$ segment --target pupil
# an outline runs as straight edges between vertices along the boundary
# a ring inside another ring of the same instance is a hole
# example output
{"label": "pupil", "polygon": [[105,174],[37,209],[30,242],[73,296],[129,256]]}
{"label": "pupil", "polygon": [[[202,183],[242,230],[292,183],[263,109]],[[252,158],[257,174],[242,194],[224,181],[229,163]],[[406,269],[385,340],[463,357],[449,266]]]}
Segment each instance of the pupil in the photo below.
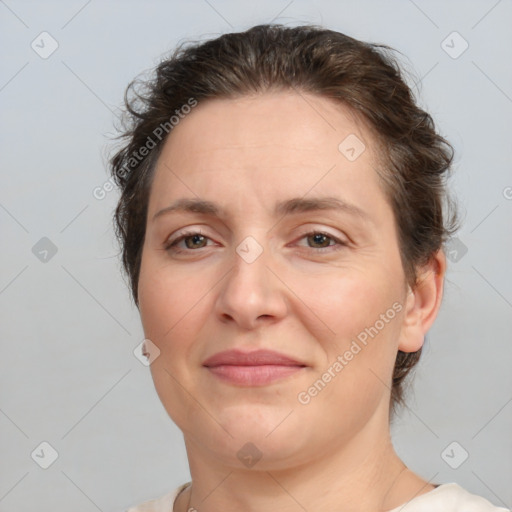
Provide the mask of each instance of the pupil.
{"label": "pupil", "polygon": [[205,238],[201,235],[194,235],[188,239],[191,240],[191,244],[188,245],[191,245],[193,247],[197,247],[197,245],[201,243],[201,241]]}
{"label": "pupil", "polygon": [[316,234],[314,235],[313,236],[313,242],[316,244],[324,245],[323,242],[327,239],[326,235],[320,234]]}

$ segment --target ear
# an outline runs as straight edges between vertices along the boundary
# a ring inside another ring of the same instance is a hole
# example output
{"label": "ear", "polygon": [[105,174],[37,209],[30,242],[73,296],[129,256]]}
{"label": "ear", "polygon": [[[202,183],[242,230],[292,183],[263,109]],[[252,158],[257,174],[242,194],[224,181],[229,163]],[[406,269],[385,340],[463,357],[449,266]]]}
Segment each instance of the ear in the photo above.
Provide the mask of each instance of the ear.
{"label": "ear", "polygon": [[442,299],[444,280],[446,269],[446,259],[443,251],[439,250],[431,259],[428,264],[421,268],[418,272],[417,284],[412,290],[409,285],[406,301],[405,311],[399,341],[398,349],[404,352],[415,352],[423,346],[425,335],[433,323],[438,313]]}

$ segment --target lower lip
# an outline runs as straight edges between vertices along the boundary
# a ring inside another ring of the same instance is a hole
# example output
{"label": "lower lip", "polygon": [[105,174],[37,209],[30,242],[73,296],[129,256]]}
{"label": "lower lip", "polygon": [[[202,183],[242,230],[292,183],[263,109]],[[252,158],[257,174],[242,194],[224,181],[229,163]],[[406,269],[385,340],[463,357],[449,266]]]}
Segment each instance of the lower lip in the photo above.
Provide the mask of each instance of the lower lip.
{"label": "lower lip", "polygon": [[211,372],[222,380],[235,384],[246,386],[262,386],[287,377],[298,372],[304,368],[303,366],[260,365],[256,366],[245,366],[222,365],[214,367],[207,367]]}

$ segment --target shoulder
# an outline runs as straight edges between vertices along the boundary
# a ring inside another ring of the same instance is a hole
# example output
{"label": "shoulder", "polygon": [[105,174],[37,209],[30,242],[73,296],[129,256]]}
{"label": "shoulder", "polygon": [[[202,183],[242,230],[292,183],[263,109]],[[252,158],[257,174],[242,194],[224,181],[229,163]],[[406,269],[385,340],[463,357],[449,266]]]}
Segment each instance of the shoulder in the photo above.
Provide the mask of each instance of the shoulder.
{"label": "shoulder", "polygon": [[[439,486],[435,489],[408,502],[407,507],[407,512],[430,512],[435,509],[441,512],[510,512],[509,509],[495,506],[483,497],[471,493],[466,490],[455,483],[447,483]],[[401,507],[390,512],[398,511]]]}
{"label": "shoulder", "polygon": [[171,512],[176,498],[180,492],[186,488],[190,483],[187,483],[180,486],[173,491],[165,495],[155,499],[150,500],[133,507],[129,508],[126,512]]}

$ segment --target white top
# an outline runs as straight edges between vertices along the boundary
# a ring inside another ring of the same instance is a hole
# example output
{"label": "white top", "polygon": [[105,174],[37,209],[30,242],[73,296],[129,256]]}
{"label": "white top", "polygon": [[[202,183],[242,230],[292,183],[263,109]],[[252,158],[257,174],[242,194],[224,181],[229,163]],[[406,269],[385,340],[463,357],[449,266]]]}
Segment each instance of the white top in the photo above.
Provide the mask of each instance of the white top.
{"label": "white top", "polygon": [[[511,512],[510,509],[495,506],[482,497],[470,493],[455,483],[449,483],[440,485],[433,490],[421,495],[398,507],[389,512],[411,512]],[[179,487],[173,491],[157,499],[145,502],[137,506],[128,509],[126,512],[172,512],[174,503],[177,496],[180,492],[190,485],[190,482]],[[407,503],[407,508],[403,508]]]}

